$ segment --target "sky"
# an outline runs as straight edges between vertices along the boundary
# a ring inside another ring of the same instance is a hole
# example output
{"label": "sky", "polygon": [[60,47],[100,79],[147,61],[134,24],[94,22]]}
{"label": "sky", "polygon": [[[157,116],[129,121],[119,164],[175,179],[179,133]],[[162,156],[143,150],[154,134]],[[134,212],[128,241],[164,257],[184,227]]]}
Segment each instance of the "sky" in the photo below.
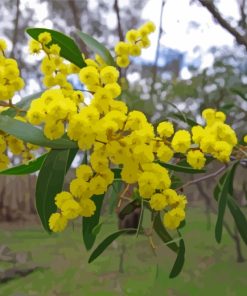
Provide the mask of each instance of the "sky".
{"label": "sky", "polygon": [[[199,56],[203,57],[201,61],[200,68],[202,69],[209,66],[213,63],[213,56],[208,50],[213,46],[220,47],[226,45],[231,47],[234,43],[234,38],[224,29],[219,25],[214,22],[210,13],[205,8],[198,4],[198,0],[194,0],[195,4],[190,4],[192,0],[166,0],[162,21],[163,34],[160,41],[162,46],[180,51],[185,53],[184,67],[181,72],[181,77],[185,79],[191,76],[186,65],[193,63]],[[46,19],[48,15],[46,2],[40,4],[38,0],[21,0],[21,10],[25,11],[25,7],[38,7],[35,17],[37,21],[37,26],[52,28],[53,24],[50,20]],[[149,0],[141,13],[140,18],[153,21],[158,28],[162,0]],[[227,17],[231,17],[236,20],[239,16],[237,0],[218,0],[218,6],[221,13]],[[155,60],[155,55],[157,44],[158,30],[151,35],[151,48],[143,50],[142,57],[151,62]],[[107,18],[110,26],[116,26],[116,16],[114,12],[110,12]],[[89,0],[89,7],[95,10],[99,0]],[[121,0],[119,2],[121,14],[121,6],[131,5],[131,0]],[[33,62],[38,58],[30,56],[28,61]],[[113,0],[111,0],[108,5],[113,5]],[[199,46],[200,51],[194,49]],[[189,25],[192,21],[194,26]]]}
{"label": "sky", "polygon": [[[185,58],[188,63],[196,59],[199,54],[203,54],[203,59],[200,67],[203,68],[210,66],[213,61],[213,55],[207,51],[213,46],[233,46],[235,38],[219,25],[214,22],[211,15],[206,8],[196,4],[190,5],[191,0],[167,0],[164,9],[162,24],[163,33],[160,41],[163,46],[181,51],[186,53]],[[142,13],[142,17],[153,21],[159,27],[159,17],[162,0],[150,0],[145,7]],[[218,6],[221,13],[226,17],[231,17],[238,20],[239,16],[237,0],[220,0]],[[156,29],[156,33],[151,36],[151,48],[144,51],[142,57],[151,61],[155,59],[155,49],[157,45],[158,33]],[[188,70],[184,68],[181,74],[183,78],[189,78]],[[200,52],[195,50],[198,45],[201,49]],[[190,22],[194,23],[195,27],[190,26]],[[197,23],[200,27],[196,27]]]}

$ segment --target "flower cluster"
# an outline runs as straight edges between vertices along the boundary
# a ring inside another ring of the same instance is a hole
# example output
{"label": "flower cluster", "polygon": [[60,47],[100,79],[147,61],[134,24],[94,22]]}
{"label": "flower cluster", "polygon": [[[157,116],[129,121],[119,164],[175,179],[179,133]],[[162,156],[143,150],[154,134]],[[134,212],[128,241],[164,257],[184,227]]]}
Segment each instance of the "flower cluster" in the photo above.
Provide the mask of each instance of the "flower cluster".
{"label": "flower cluster", "polygon": [[15,92],[21,90],[24,86],[24,82],[22,78],[20,76],[20,72],[16,60],[10,58],[6,58],[4,52],[7,48],[7,46],[6,42],[2,39],[0,39],[0,100],[9,100],[14,96]]}
{"label": "flower cluster", "polygon": [[[92,96],[89,106],[84,103],[83,92],[66,89],[66,77],[70,72],[61,70],[56,62],[63,58],[59,57],[59,50],[51,52],[53,48],[59,49],[55,44],[47,47],[51,40],[49,33],[42,33],[39,37],[39,42],[34,43],[36,47],[45,51],[47,55],[43,61],[41,68],[43,73],[55,81],[59,71],[64,77],[64,83],[55,83],[60,89],[49,89],[44,92],[41,97],[33,101],[27,113],[27,118],[31,124],[38,125],[44,123],[44,135],[50,139],[56,139],[61,137],[66,133],[71,140],[76,141],[80,149],[90,151],[89,163],[79,166],[76,171],[76,177],[70,184],[69,192],[61,192],[54,198],[59,212],[53,213],[50,218],[49,225],[52,231],[62,231],[66,226],[69,220],[82,216],[87,217],[93,215],[96,209],[92,197],[105,193],[114,180],[113,167],[121,167],[121,178],[124,183],[136,185],[140,196],[155,211],[162,211],[164,225],[169,229],[176,229],[185,218],[186,197],[171,189],[171,180],[168,170],[162,166],[162,162],[171,162],[175,152],[187,156],[187,161],[193,168],[200,169],[205,165],[206,159],[205,154],[210,154],[221,161],[228,162],[230,153],[237,142],[235,133],[229,126],[224,123],[225,115],[212,109],[207,109],[203,112],[203,116],[206,120],[206,127],[198,126],[193,127],[192,134],[186,130],[179,130],[175,132],[173,124],[168,121],[160,122],[156,129],[141,111],[129,111],[125,103],[116,99],[121,93],[121,88],[118,83],[119,71],[113,66],[107,65],[101,57],[96,55],[95,60],[91,59],[85,60],[87,66],[79,70],[75,69],[74,73],[78,73],[79,79]],[[149,44],[147,35],[155,29],[152,23],[147,23],[137,30],[131,30],[126,34],[127,43],[121,42],[115,47],[118,56],[117,64],[123,67],[127,66],[118,62],[121,55],[128,59],[128,55],[133,55],[134,49],[144,47]],[[49,86],[55,86],[52,82]]]}
{"label": "flower cluster", "polygon": [[138,30],[133,29],[128,31],[125,36],[126,42],[121,41],[115,45],[116,61],[117,65],[124,68],[128,66],[130,62],[129,56],[140,56],[142,48],[146,48],[150,46],[149,34],[155,31],[155,26],[153,22],[149,21],[137,29]]}
{"label": "flower cluster", "polygon": [[196,126],[192,128],[192,137],[193,141],[197,144],[202,152],[210,154],[215,158],[222,162],[228,162],[234,146],[236,146],[237,142],[237,138],[235,133],[233,129],[229,125],[225,124],[226,117],[223,112],[218,112],[213,109],[207,109],[203,111],[202,115],[206,122],[206,126],[204,128],[200,126]]}
{"label": "flower cluster", "polygon": [[[95,55],[95,59],[85,59],[86,66],[81,69],[64,61],[60,54],[60,47],[52,41],[51,33],[45,32],[38,36],[38,41],[30,41],[30,52],[35,53],[42,51],[46,54],[41,65],[41,70],[44,75],[44,84],[48,89],[38,98],[33,100],[24,120],[28,120],[32,125],[41,125],[45,136],[52,140],[60,138],[66,134],[69,139],[76,142],[79,148],[84,151],[88,151],[89,159],[88,163],[80,165],[76,170],[76,178],[71,181],[68,191],[64,191],[56,195],[55,201],[58,211],[52,214],[49,220],[50,229],[55,232],[62,231],[70,221],[80,216],[89,217],[94,214],[96,207],[92,198],[105,193],[114,180],[113,168],[121,168],[121,179],[126,185],[133,184],[144,202],[148,204],[151,209],[162,213],[164,226],[169,229],[176,229],[185,218],[186,197],[171,188],[172,184],[169,171],[161,164],[172,161],[175,153],[186,157],[188,163],[195,169],[202,169],[206,162],[206,155],[210,154],[215,158],[223,162],[227,162],[237,141],[235,133],[230,126],[224,123],[225,115],[212,109],[203,110],[203,117],[206,121],[205,127],[199,125],[192,128],[191,132],[184,130],[175,131],[172,122],[163,121],[155,128],[141,111],[128,111],[127,105],[118,99],[122,89],[118,83],[120,74],[116,67],[107,65],[100,55]],[[148,22],[137,30],[130,30],[126,35],[126,42],[119,42],[115,47],[117,66],[126,67],[129,63],[129,56],[136,56],[140,54],[142,49],[149,45],[148,35],[156,29],[152,22]],[[92,95],[88,106],[84,101],[84,95],[82,91],[74,90],[72,85],[67,81],[67,76],[72,73],[76,73],[86,89]],[[1,147],[5,148],[4,143]]]}

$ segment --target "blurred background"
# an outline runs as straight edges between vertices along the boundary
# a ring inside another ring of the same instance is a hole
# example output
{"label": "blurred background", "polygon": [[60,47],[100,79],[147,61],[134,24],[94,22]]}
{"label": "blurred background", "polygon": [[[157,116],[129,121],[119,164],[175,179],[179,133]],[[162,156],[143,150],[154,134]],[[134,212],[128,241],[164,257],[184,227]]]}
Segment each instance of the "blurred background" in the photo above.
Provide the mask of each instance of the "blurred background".
{"label": "blurred background", "polygon": [[[43,27],[57,30],[74,37],[86,57],[92,57],[93,53],[75,35],[76,28],[91,35],[111,50],[119,40],[123,40],[128,29],[136,28],[149,19],[156,24],[157,30],[151,37],[151,47],[143,51],[143,56],[132,59],[132,65],[124,72],[126,78],[121,99],[127,102],[130,109],[142,110],[154,124],[165,119],[170,119],[179,127],[188,128],[191,119],[202,124],[201,111],[206,107],[216,108],[228,114],[228,120],[241,138],[247,131],[247,62],[246,58],[247,44],[247,1],[243,0],[104,0],[0,0],[0,38],[6,39],[9,48],[8,55],[17,58],[26,86],[15,98],[16,102],[25,96],[43,90],[42,77],[39,67],[40,57],[28,54],[28,37],[24,30],[28,27]],[[159,256],[155,257],[145,237],[126,237],[113,244],[110,250],[105,252],[103,256],[90,265],[87,264],[88,255],[83,246],[79,224],[61,234],[49,236],[43,232],[36,214],[34,198],[36,175],[19,177],[0,176],[0,295],[154,295],[199,295],[246,295],[247,250],[245,245],[241,242],[234,223],[230,217],[226,217],[223,241],[219,246],[214,239],[214,231],[216,207],[213,198],[213,192],[217,179],[211,179],[206,182],[197,183],[186,191],[189,200],[188,219],[184,232],[187,249],[186,261],[184,270],[178,279],[168,280],[169,269],[175,259],[168,249],[157,240]],[[236,198],[246,214],[247,186],[246,169],[239,167],[235,184]],[[113,204],[109,202],[104,205],[104,223],[97,242],[117,227],[118,223]],[[180,174],[178,177],[185,181],[190,177]],[[214,171],[218,166],[213,163],[208,169]],[[73,174],[73,169],[69,174],[67,183]]]}

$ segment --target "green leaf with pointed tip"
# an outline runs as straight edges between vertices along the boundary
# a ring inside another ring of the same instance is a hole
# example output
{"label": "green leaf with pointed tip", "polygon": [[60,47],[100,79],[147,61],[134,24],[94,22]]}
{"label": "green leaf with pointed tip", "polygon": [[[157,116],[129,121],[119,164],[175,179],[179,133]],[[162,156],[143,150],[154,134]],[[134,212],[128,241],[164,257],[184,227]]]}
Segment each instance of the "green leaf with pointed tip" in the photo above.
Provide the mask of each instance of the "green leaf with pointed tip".
{"label": "green leaf with pointed tip", "polygon": [[77,149],[68,149],[64,150],[51,150],[47,155],[40,170],[36,185],[36,207],[43,226],[46,231],[50,233],[49,223],[49,218],[52,213],[56,212],[57,209],[54,201],[56,194],[62,191],[63,187],[64,180],[66,173],[70,167],[73,160],[76,154]]}
{"label": "green leaf with pointed tip", "polygon": [[25,142],[44,147],[48,147],[56,149],[61,149],[74,148],[78,147],[76,143],[68,139],[62,138],[55,140],[50,140],[45,137],[42,130],[33,126],[33,125],[15,119],[6,115],[0,115],[0,130],[6,132],[6,133],[14,136],[19,139],[24,141]]}
{"label": "green leaf with pointed tip", "polygon": [[233,180],[235,171],[238,164],[238,162],[237,162],[221,177],[220,181],[223,183],[219,183],[219,189],[214,192],[218,201],[218,214],[215,229],[215,237],[217,242],[219,243],[221,242],[223,226],[223,223],[225,211],[228,200],[228,194],[232,195],[233,193]]}
{"label": "green leaf with pointed tip", "polygon": [[185,246],[184,241],[182,238],[179,243],[179,248],[176,260],[172,269],[170,273],[169,278],[174,278],[179,275],[179,274],[182,270],[184,264],[185,258]]}
{"label": "green leaf with pointed tip", "polygon": [[26,164],[19,165],[5,170],[0,171],[0,174],[3,175],[24,175],[33,173],[39,170],[40,170],[41,167],[47,155],[48,154],[43,154],[43,155],[39,157],[34,160],[30,161]]}
{"label": "green leaf with pointed tip", "polygon": [[158,213],[157,213],[154,219],[153,227],[158,236],[160,237],[163,242],[167,244],[168,247],[174,252],[177,253],[179,248],[175,242],[171,243],[170,244],[169,242],[173,241],[173,239],[164,226],[161,220],[160,214]]}
{"label": "green leaf with pointed tip", "polygon": [[231,88],[231,91],[236,94],[240,96],[243,100],[247,101],[247,95],[242,91],[236,88]]}
{"label": "green leaf with pointed tip", "polygon": [[230,197],[228,200],[228,207],[233,217],[240,235],[247,246],[247,220],[245,216],[233,198]]}
{"label": "green leaf with pointed tip", "polygon": [[160,165],[170,170],[181,172],[187,173],[191,174],[204,173],[207,171],[203,169],[195,169],[189,166],[172,164],[168,163],[160,162],[158,162]]}
{"label": "green leaf with pointed tip", "polygon": [[91,198],[94,202],[96,206],[96,210],[93,216],[89,217],[83,217],[82,228],[83,238],[84,244],[87,250],[90,250],[93,246],[94,243],[96,239],[96,236],[93,230],[98,225],[100,217],[102,206],[104,198],[104,194],[102,195],[95,195]]}
{"label": "green leaf with pointed tip", "polygon": [[74,64],[80,68],[85,67],[86,65],[79,48],[73,39],[67,36],[60,32],[53,30],[45,28],[29,28],[25,30],[32,38],[38,41],[38,37],[40,33],[47,32],[48,32],[52,35],[52,41],[47,45],[57,44],[61,48],[60,55],[61,56],[67,60]]}
{"label": "green leaf with pointed tip", "polygon": [[89,35],[83,32],[77,31],[77,34],[90,49],[102,57],[106,64],[110,65],[115,66],[115,62],[112,56],[109,51],[105,46]]}
{"label": "green leaf with pointed tip", "polygon": [[97,257],[101,255],[110,244],[120,236],[124,234],[136,232],[136,229],[123,229],[114,233],[113,233],[104,239],[96,248],[92,253],[89,258],[88,262],[90,263],[94,261]]}

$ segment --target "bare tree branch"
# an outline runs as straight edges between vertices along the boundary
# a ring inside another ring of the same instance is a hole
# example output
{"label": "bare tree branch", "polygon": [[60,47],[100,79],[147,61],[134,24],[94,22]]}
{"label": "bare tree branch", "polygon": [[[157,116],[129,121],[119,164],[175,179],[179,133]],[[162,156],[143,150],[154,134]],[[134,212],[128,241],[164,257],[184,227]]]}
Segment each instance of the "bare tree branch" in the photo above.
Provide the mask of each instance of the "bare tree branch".
{"label": "bare tree branch", "polygon": [[16,14],[14,22],[14,30],[13,34],[12,43],[13,46],[11,51],[10,56],[12,59],[14,56],[15,46],[17,42],[18,36],[19,19],[20,14],[20,10],[19,8],[20,4],[20,0],[16,0]]}
{"label": "bare tree branch", "polygon": [[227,165],[225,165],[223,166],[215,172],[214,172],[210,174],[205,175],[200,178],[199,178],[189,181],[180,187],[175,190],[183,190],[184,188],[189,186],[211,178],[215,177],[225,170],[227,167]]}
{"label": "bare tree branch", "polygon": [[122,41],[124,40],[124,37],[121,25],[120,12],[118,2],[118,0],[115,0],[114,3],[114,9],[116,13],[117,19],[117,25],[119,40]]}
{"label": "bare tree branch", "polygon": [[[68,0],[68,5],[70,9],[73,16],[74,22],[75,27],[79,30],[82,31],[81,23],[80,20],[80,16],[78,14],[79,11],[75,0]],[[77,39],[77,41],[79,44],[81,48],[83,53],[84,53],[85,57],[88,57],[89,53],[85,44],[81,39]]]}
{"label": "bare tree branch", "polygon": [[240,34],[237,29],[230,25],[223,17],[213,3],[213,1],[211,0],[198,0],[212,15],[219,24],[225,29],[233,36],[234,36],[238,44],[243,45],[247,51],[247,41],[246,37]]}
{"label": "bare tree branch", "polygon": [[159,25],[158,39],[157,42],[156,52],[154,64],[152,70],[153,75],[152,76],[152,83],[150,93],[151,97],[152,97],[154,90],[157,74],[158,66],[158,62],[160,46],[160,41],[162,34],[163,30],[162,27],[162,23],[164,7],[166,2],[165,0],[162,0],[160,12]]}

